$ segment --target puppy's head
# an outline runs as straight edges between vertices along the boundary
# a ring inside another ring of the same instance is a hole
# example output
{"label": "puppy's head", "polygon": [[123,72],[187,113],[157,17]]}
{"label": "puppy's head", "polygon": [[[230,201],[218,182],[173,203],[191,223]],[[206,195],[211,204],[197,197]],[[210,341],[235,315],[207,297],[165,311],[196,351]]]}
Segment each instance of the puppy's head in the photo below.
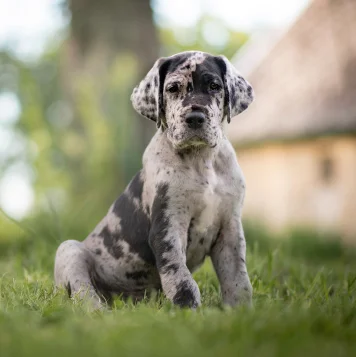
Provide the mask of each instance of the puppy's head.
{"label": "puppy's head", "polygon": [[225,117],[229,123],[231,118],[245,110],[253,100],[254,96],[253,90],[249,83],[241,76],[224,56],[213,56],[202,52],[190,51],[177,54],[173,56],[157,60],[153,67],[146,76],[134,90],[131,97],[133,105],[137,112],[157,123],[157,127],[167,131],[167,136],[176,149],[200,145],[215,147],[222,136],[222,123]]}

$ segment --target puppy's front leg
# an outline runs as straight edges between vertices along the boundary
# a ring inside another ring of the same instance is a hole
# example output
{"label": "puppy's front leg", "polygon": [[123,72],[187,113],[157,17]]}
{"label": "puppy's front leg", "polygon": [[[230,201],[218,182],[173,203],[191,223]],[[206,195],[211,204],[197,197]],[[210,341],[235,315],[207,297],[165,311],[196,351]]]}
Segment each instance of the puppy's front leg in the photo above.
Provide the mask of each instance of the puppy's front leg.
{"label": "puppy's front leg", "polygon": [[220,283],[223,301],[226,304],[233,306],[245,303],[251,306],[252,292],[252,288],[247,271],[245,262],[246,246],[243,229],[240,217],[237,215],[224,223],[220,234],[211,252],[211,258]]}
{"label": "puppy's front leg", "polygon": [[173,303],[182,307],[190,307],[195,308],[200,305],[200,292],[198,287],[186,265],[186,253],[187,233],[189,225],[189,218],[179,206],[179,204],[175,203],[168,199],[167,195],[168,185],[161,185],[158,189],[152,208],[152,224],[149,237],[149,244],[154,254],[161,281],[162,288],[165,294]]}

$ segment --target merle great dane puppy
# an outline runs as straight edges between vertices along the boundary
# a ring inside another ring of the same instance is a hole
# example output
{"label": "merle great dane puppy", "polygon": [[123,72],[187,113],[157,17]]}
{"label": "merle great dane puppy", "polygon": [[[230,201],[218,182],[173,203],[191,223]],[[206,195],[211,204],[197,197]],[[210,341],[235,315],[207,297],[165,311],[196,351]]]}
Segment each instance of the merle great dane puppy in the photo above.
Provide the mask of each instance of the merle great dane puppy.
{"label": "merle great dane puppy", "polygon": [[147,291],[160,288],[173,303],[183,307],[197,307],[200,303],[200,292],[197,284],[192,277],[192,272],[202,264],[206,256],[210,256],[221,286],[223,302],[231,306],[251,302],[252,289],[245,264],[245,241],[241,218],[245,187],[244,178],[235,156],[234,149],[223,133],[223,124],[247,108],[254,96],[252,88],[224,56],[213,56],[202,52],[192,51],[157,60],[153,67],[133,92],[131,99],[134,107],[138,113],[156,122],[158,129],[144,153],[142,170],[134,177],[120,197],[115,201],[104,218],[83,242],[69,240],[62,243],[57,250],[55,262],[55,285],[66,287],[70,295],[75,294],[89,299],[95,307],[100,307],[102,302],[109,302],[114,293],[141,299]]}

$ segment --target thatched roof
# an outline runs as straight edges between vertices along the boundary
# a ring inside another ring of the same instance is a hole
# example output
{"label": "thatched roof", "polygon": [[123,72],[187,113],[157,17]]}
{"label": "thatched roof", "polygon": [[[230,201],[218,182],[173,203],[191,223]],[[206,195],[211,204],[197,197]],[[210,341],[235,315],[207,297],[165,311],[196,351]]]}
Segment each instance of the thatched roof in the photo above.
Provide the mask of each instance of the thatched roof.
{"label": "thatched roof", "polygon": [[[256,91],[256,100],[247,111],[240,116],[233,119],[228,129],[228,134],[233,143],[237,145],[269,140],[293,139],[308,136],[314,136],[332,133],[356,132],[356,0],[314,0],[311,4],[281,38],[276,35],[262,51],[258,51],[258,46],[249,45],[242,55],[238,56],[234,64],[251,83]],[[254,52],[260,60],[252,61]]]}

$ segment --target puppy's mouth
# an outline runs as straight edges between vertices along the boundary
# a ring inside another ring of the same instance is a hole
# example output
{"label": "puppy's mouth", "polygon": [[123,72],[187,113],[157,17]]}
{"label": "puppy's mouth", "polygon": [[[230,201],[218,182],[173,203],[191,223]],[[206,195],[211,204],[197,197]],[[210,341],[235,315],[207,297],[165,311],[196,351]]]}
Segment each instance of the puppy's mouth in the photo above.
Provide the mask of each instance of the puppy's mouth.
{"label": "puppy's mouth", "polygon": [[208,147],[213,148],[217,145],[215,144],[213,144],[208,141],[207,138],[195,134],[187,138],[183,141],[178,144],[177,146],[179,149],[194,148]]}
{"label": "puppy's mouth", "polygon": [[198,135],[193,135],[193,136],[186,140],[187,141],[184,141],[193,146],[196,146],[207,145],[207,143],[206,139]]}

